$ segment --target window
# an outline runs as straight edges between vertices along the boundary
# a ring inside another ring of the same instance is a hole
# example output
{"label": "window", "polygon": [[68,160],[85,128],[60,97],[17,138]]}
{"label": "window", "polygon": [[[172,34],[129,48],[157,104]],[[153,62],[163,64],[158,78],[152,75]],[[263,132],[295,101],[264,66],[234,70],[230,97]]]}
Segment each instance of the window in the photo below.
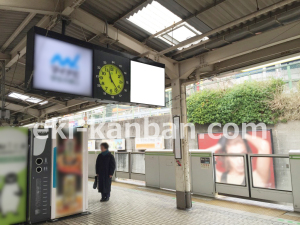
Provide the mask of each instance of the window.
{"label": "window", "polygon": [[[176,15],[156,1],[154,1],[150,4],[149,4],[141,10],[136,13],[128,18],[129,21],[142,28],[152,34],[152,35],[182,20],[181,18]],[[179,44],[179,43],[197,35],[203,34],[192,26],[185,22],[178,25],[167,30],[163,33],[155,37],[159,38],[164,41],[173,46]],[[200,40],[185,46],[179,48],[177,49],[181,49],[200,42]],[[207,40],[208,38],[206,37],[201,40]]]}

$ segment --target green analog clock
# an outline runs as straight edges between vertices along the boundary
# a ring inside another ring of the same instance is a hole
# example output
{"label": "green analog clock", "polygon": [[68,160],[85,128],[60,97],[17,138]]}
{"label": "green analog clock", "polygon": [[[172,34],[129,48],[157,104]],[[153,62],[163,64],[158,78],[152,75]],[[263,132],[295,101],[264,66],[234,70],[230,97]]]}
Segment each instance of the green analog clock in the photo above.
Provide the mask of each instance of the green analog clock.
{"label": "green analog clock", "polygon": [[111,101],[115,103],[117,102],[130,103],[130,59],[125,57],[120,54],[110,50],[108,50],[112,52],[107,52],[102,49],[98,49],[94,51],[94,72],[95,76],[93,92],[94,92],[93,97],[95,99]]}
{"label": "green analog clock", "polygon": [[105,92],[110,95],[117,95],[121,93],[123,91],[124,87],[125,81],[123,73],[119,67],[115,65],[111,64],[107,64],[102,67],[101,68],[99,72],[99,82],[104,92]]}

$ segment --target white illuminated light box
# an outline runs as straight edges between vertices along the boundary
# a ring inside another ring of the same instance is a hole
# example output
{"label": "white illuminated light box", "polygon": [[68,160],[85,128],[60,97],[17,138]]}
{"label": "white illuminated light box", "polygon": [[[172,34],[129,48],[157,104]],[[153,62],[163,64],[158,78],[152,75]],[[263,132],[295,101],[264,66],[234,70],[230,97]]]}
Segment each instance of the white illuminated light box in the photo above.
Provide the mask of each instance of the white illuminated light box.
{"label": "white illuminated light box", "polygon": [[178,116],[174,116],[173,119],[173,123],[174,125],[173,130],[175,137],[174,135],[173,149],[175,157],[175,159],[182,159],[181,143],[180,124],[180,117]]}
{"label": "white illuminated light box", "polygon": [[90,97],[92,96],[92,71],[93,53],[92,49],[82,47],[62,41],[41,35],[35,33],[34,60],[33,89],[57,92]]}
{"label": "white illuminated light box", "polygon": [[131,61],[131,69],[130,67],[131,73],[131,86],[130,103],[136,103],[149,105],[160,106],[165,107],[165,68],[159,67],[138,62],[134,61]]}

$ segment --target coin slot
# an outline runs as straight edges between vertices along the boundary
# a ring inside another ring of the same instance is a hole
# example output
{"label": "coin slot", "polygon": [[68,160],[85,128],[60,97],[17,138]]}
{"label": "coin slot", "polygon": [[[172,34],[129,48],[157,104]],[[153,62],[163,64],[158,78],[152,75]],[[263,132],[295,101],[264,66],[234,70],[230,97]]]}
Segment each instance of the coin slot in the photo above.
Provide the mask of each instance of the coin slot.
{"label": "coin slot", "polygon": [[36,158],[36,163],[37,165],[41,165],[43,163],[43,159],[39,158],[37,160]]}

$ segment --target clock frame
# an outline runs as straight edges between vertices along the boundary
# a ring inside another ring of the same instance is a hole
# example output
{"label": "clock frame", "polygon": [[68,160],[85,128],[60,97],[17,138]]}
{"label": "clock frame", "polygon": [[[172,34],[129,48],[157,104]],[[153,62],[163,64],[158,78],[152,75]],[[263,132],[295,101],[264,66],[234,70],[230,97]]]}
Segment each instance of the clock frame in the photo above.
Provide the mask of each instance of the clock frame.
{"label": "clock frame", "polygon": [[[119,102],[130,103],[130,59],[122,56],[98,50],[94,50],[94,77],[95,81],[94,90],[94,98],[101,100],[117,101]],[[123,82],[122,87],[121,84],[119,89],[116,82],[120,83],[120,81]],[[107,69],[114,69],[111,71],[107,71]],[[117,91],[114,89],[117,88]],[[101,72],[105,72],[105,74]],[[120,76],[120,78],[117,77]]]}

